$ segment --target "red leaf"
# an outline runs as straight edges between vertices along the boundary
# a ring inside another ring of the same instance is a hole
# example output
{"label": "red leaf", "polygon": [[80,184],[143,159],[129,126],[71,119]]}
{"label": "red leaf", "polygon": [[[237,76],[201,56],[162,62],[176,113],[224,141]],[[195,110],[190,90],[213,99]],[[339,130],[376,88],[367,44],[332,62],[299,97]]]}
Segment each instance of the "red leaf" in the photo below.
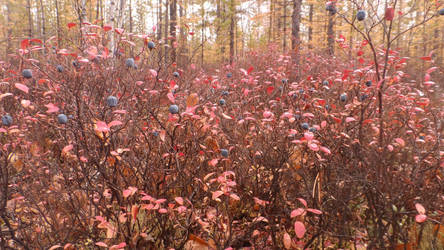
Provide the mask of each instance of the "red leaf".
{"label": "red leaf", "polygon": [[321,213],[322,215],[322,211],[321,211],[317,209],[313,209],[309,208],[307,209],[306,210],[306,211],[316,214],[320,215]]}
{"label": "red leaf", "polygon": [[66,146],[61,150],[63,151],[61,152],[66,153],[73,149],[73,145],[71,144]]}
{"label": "red leaf", "polygon": [[135,187],[128,187],[128,189],[125,189],[123,192],[123,197],[126,198],[133,195],[137,192],[138,189]]}
{"label": "red leaf", "polygon": [[104,25],[103,28],[104,31],[106,32],[111,30],[112,28],[112,26],[108,25]]}
{"label": "red leaf", "polygon": [[219,190],[220,191],[217,191],[213,192],[212,197],[213,200],[219,199],[217,198],[219,197],[224,194],[223,193],[223,192]]}
{"label": "red leaf", "polygon": [[255,69],[252,67],[250,67],[247,72],[247,74],[249,74]]}
{"label": "red leaf", "polygon": [[270,87],[267,87],[266,91],[268,95],[271,95],[273,93],[274,87],[272,86],[268,86]]}
{"label": "red leaf", "polygon": [[425,208],[421,205],[421,204],[417,203],[416,202],[415,207],[419,214],[425,214],[426,212]]}
{"label": "red leaf", "polygon": [[308,141],[309,141],[313,140],[314,136],[315,135],[311,132],[305,132],[304,134],[304,138]]}
{"label": "red leaf", "polygon": [[68,23],[67,25],[69,29],[77,25],[75,24],[77,23]]}
{"label": "red leaf", "polygon": [[50,113],[54,113],[59,111],[59,108],[55,105],[51,103],[48,104],[44,106],[49,109],[45,112]]}
{"label": "red leaf", "polygon": [[16,88],[26,93],[30,92],[29,91],[29,88],[25,85],[24,84],[16,83],[15,86]]}
{"label": "red leaf", "polygon": [[397,143],[402,147],[406,146],[405,145],[405,141],[401,138],[396,138],[395,141]]}
{"label": "red leaf", "polygon": [[309,143],[308,146],[311,150],[315,151],[319,151],[320,148],[319,147],[316,143]]}
{"label": "red leaf", "polygon": [[175,97],[174,96],[170,91],[167,95],[168,99],[173,103],[175,103]]}
{"label": "red leaf", "polygon": [[385,19],[388,21],[392,21],[394,17],[395,11],[392,7],[388,7],[385,12]]}
{"label": "red leaf", "polygon": [[139,214],[139,209],[140,207],[136,205],[133,205],[131,211],[133,221],[135,221],[137,218],[138,212]]}
{"label": "red leaf", "polygon": [[431,56],[424,56],[422,57],[419,58],[425,61],[431,61],[432,60]]}
{"label": "red leaf", "polygon": [[152,69],[149,70],[151,74],[153,77],[157,77],[158,74],[156,70]]}
{"label": "red leaf", "polygon": [[320,150],[327,154],[331,154],[331,151],[327,148],[322,146],[321,145]]}
{"label": "red leaf", "polygon": [[425,222],[427,218],[427,216],[422,214],[417,214],[415,218],[416,222],[421,223]]}
{"label": "red leaf", "polygon": [[438,69],[438,67],[433,67],[429,68],[426,72],[428,73],[426,74],[430,74]]}
{"label": "red leaf", "polygon": [[33,42],[42,44],[43,43],[42,40],[34,38],[35,39],[30,39],[30,42]]}
{"label": "red leaf", "polygon": [[294,227],[296,235],[299,238],[303,238],[305,234],[306,230],[304,224],[302,222],[298,221],[297,221],[294,223]]}
{"label": "red leaf", "polygon": [[109,128],[105,122],[101,121],[97,121],[96,124],[96,131],[101,132],[109,132],[110,129]]}
{"label": "red leaf", "polygon": [[123,29],[119,28],[115,28],[115,32],[120,35],[122,35],[124,31]]}
{"label": "red leaf", "polygon": [[218,159],[214,158],[216,159],[212,159],[211,162],[210,160],[208,164],[211,166],[215,167],[217,165],[218,161]]}
{"label": "red leaf", "polygon": [[294,210],[293,210],[290,215],[292,219],[293,218],[297,216],[301,215],[306,211],[302,208],[298,208]]}
{"label": "red leaf", "polygon": [[307,206],[307,202],[302,198],[297,198],[306,208]]}
{"label": "red leaf", "polygon": [[286,249],[291,249],[292,241],[290,236],[286,231],[283,236],[283,240],[284,246]]}
{"label": "red leaf", "polygon": [[176,87],[176,82],[173,80],[171,80],[170,83],[170,88],[173,89],[174,89],[175,85]]}
{"label": "red leaf", "polygon": [[109,246],[105,243],[103,242],[98,242],[94,244],[100,247],[105,247],[105,248]]}
{"label": "red leaf", "polygon": [[175,197],[175,200],[179,205],[183,205],[184,203],[184,201],[182,197]]}
{"label": "red leaf", "polygon": [[110,128],[114,126],[122,125],[123,123],[121,121],[115,120],[111,122],[108,124],[109,129]]}
{"label": "red leaf", "polygon": [[29,39],[25,39],[21,41],[21,49],[23,49],[23,50],[27,48],[29,45]]}

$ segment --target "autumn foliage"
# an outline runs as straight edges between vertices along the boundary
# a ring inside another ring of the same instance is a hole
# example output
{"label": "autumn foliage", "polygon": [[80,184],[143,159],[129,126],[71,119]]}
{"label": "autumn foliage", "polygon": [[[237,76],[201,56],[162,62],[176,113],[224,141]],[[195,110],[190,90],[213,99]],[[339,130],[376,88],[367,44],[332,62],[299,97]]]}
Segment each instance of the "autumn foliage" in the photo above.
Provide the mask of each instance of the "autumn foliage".
{"label": "autumn foliage", "polygon": [[[154,35],[128,36],[125,31],[85,23],[81,34],[73,24],[70,31],[79,38],[69,46],[59,47],[56,39],[50,39],[44,44],[38,39],[24,40],[17,51],[1,63],[1,115],[10,114],[13,123],[0,128],[1,157],[0,172],[0,248],[39,249],[89,249],[98,248],[121,249],[239,249],[244,247],[285,249],[341,247],[393,248],[406,245],[414,247],[429,243],[425,235],[430,235],[435,245],[441,244],[444,207],[442,137],[442,68],[434,64],[432,57],[422,57],[423,72],[396,50],[384,51],[382,44],[377,53],[376,61],[387,69],[387,74],[379,81],[369,42],[365,39],[352,49],[357,56],[351,59],[301,51],[297,61],[289,54],[278,53],[272,45],[265,51],[250,51],[247,57],[230,65],[221,65],[208,69],[192,64],[181,66],[161,63],[162,52],[158,48],[148,49],[147,41],[155,41]],[[116,36],[116,51],[105,46],[110,33]],[[347,40],[337,40],[338,49],[345,49]],[[24,77],[23,69],[31,69],[32,78]],[[393,19],[393,12],[387,9],[385,20]],[[108,102],[109,95],[118,98],[117,104]],[[178,105],[179,113],[173,112],[169,105]],[[67,115],[67,123],[61,122],[59,114]]]}

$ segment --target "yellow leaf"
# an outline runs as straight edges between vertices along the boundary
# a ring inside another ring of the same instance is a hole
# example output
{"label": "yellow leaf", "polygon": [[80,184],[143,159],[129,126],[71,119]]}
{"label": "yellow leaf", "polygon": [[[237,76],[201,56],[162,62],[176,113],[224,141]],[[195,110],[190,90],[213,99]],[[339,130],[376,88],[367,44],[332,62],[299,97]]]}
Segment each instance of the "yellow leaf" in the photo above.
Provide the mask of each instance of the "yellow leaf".
{"label": "yellow leaf", "polygon": [[199,98],[197,94],[195,93],[193,93],[189,95],[186,101],[186,103],[187,107],[191,107],[196,106],[199,101]]}

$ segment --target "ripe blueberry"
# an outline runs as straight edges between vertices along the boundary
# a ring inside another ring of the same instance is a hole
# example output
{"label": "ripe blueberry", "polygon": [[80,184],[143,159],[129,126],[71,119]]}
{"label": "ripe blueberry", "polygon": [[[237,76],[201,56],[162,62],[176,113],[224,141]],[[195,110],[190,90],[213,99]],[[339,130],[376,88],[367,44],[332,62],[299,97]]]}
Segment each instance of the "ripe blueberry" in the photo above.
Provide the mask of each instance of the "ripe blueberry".
{"label": "ripe blueberry", "polygon": [[24,69],[22,72],[22,76],[25,78],[29,79],[33,77],[32,72],[30,69]]}
{"label": "ripe blueberry", "polygon": [[3,116],[2,115],[1,121],[2,119],[2,124],[6,126],[10,126],[11,125],[13,121],[12,117],[8,114]]}
{"label": "ripe blueberry", "polygon": [[66,124],[68,121],[68,117],[64,114],[59,114],[57,117],[58,122],[61,124]]}
{"label": "ripe blueberry", "polygon": [[57,65],[56,70],[57,68],[57,71],[61,73],[62,72],[64,71],[64,67],[61,65]]}
{"label": "ripe blueberry", "polygon": [[372,85],[372,81],[368,80],[370,81],[368,81],[365,83],[367,87],[370,87]]}
{"label": "ripe blueberry", "polygon": [[224,157],[228,157],[229,151],[226,149],[221,149],[221,155]]}
{"label": "ripe blueberry", "polygon": [[116,107],[118,103],[118,99],[114,96],[108,96],[106,99],[107,105],[110,107]]}
{"label": "ripe blueberry", "polygon": [[366,12],[364,10],[360,10],[358,11],[356,16],[358,21],[363,21],[366,17]]}
{"label": "ripe blueberry", "polygon": [[174,105],[170,105],[169,110],[170,113],[173,114],[177,114],[179,111],[179,107],[177,105],[173,104]]}
{"label": "ripe blueberry", "polygon": [[133,58],[128,58],[127,60],[126,58],[125,65],[129,68],[135,68],[135,62]]}

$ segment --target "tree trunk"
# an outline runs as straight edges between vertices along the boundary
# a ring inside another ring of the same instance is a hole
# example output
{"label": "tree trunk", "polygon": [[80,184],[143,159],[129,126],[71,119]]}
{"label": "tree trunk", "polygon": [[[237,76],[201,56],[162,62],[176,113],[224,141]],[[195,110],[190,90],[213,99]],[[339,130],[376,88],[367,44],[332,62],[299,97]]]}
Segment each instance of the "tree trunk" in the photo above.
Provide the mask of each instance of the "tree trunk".
{"label": "tree trunk", "polygon": [[179,57],[178,62],[180,67],[185,67],[188,60],[187,37],[186,31],[184,26],[186,14],[185,11],[184,4],[181,4],[179,8],[180,31],[179,53]]}
{"label": "tree trunk", "polygon": [[[109,4],[106,17],[107,18],[106,23],[109,25],[114,26],[115,16],[115,6],[116,4],[114,0],[112,0]],[[110,38],[110,48],[112,52],[113,55],[116,55],[117,51],[115,49],[115,45],[114,32],[110,32],[109,34]]]}
{"label": "tree trunk", "polygon": [[28,14],[28,32],[29,38],[32,38],[33,32],[33,25],[31,9],[31,1],[29,0],[27,0],[27,6],[26,6]]}
{"label": "tree trunk", "polygon": [[10,1],[6,1],[6,20],[7,34],[6,41],[7,39],[7,44],[5,52],[5,58],[9,58],[7,57],[10,51],[12,46],[11,43],[12,29],[11,16],[11,10]]}
{"label": "tree trunk", "polygon": [[236,0],[231,0],[230,3],[230,13],[231,17],[230,28],[230,64],[232,64],[234,60],[234,43],[235,21],[235,5],[234,1]]}
{"label": "tree trunk", "polygon": [[98,20],[99,18],[99,13],[101,0],[97,0],[96,7],[96,15],[95,19]]}
{"label": "tree trunk", "polygon": [[334,15],[329,15],[328,21],[327,34],[327,38],[328,54],[330,55],[334,55],[334,40],[335,36],[334,29]]}
{"label": "tree trunk", "polygon": [[56,27],[57,41],[57,45],[61,46],[60,45],[61,41],[61,36],[60,32],[61,34],[60,27],[60,20],[59,11],[58,0],[54,0],[56,13]]}
{"label": "tree trunk", "polygon": [[133,33],[133,24],[132,9],[132,0],[129,0],[129,29],[130,33]]}
{"label": "tree trunk", "polygon": [[201,38],[201,66],[203,66],[204,60],[204,52],[205,34],[205,14],[204,1],[202,1],[201,8],[202,21]]}
{"label": "tree trunk", "polygon": [[161,40],[162,36],[162,26],[163,28],[162,21],[162,0],[159,0],[158,3],[158,11],[157,16],[158,14],[157,36],[157,40]]}
{"label": "tree trunk", "polygon": [[292,42],[291,47],[292,45],[292,51],[293,55],[297,57],[299,53],[300,45],[300,28],[301,14],[301,10],[302,0],[293,0],[293,4],[292,23],[292,39],[291,37]]}
{"label": "tree trunk", "polygon": [[176,62],[176,51],[175,44],[177,43],[176,39],[176,35],[177,15],[177,0],[170,0],[170,34],[172,38],[171,41],[170,46],[171,44],[171,62]]}
{"label": "tree trunk", "polygon": [[[164,43],[167,44],[168,44],[168,33],[169,15],[169,0],[166,0],[165,7],[165,14],[164,37]],[[164,56],[165,64],[167,64],[169,60],[168,59],[168,55],[169,51],[167,50],[170,49],[166,46],[164,46],[165,51],[164,52]]]}
{"label": "tree trunk", "polygon": [[314,8],[313,4],[310,4],[309,7],[309,24],[308,35],[309,47],[310,49],[313,48],[313,43],[312,45],[313,39],[313,6]]}
{"label": "tree trunk", "polygon": [[42,37],[44,44],[46,41],[46,34],[45,19],[45,15],[43,3],[43,0],[40,0],[41,14],[41,20],[42,30],[41,28],[42,33]]}
{"label": "tree trunk", "polygon": [[124,12],[126,1],[124,0],[120,0],[120,2],[119,7],[118,5],[116,12],[117,10],[119,14],[118,15],[117,22],[116,26],[119,28],[124,28],[124,20],[125,20],[124,16],[125,12]]}
{"label": "tree trunk", "polygon": [[220,50],[222,57],[223,55],[222,45],[221,32],[222,19],[221,12],[221,0],[217,0],[216,3],[216,40],[217,46],[220,46]]}
{"label": "tree trunk", "polygon": [[287,0],[284,0],[283,5],[283,52],[286,53],[287,47],[287,43],[286,39],[287,39],[286,35],[287,31]]}
{"label": "tree trunk", "polygon": [[269,44],[272,40],[273,34],[273,21],[274,5],[274,0],[270,0],[270,7],[269,12],[270,10],[269,17],[269,22],[268,39]]}

